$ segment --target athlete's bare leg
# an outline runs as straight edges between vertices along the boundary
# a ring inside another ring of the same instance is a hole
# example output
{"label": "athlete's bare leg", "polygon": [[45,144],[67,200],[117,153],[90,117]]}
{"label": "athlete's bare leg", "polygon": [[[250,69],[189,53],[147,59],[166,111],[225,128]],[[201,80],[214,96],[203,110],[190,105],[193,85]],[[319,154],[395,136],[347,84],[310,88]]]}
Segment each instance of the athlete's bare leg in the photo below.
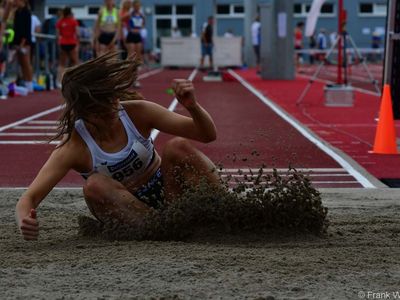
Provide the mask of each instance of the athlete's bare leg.
{"label": "athlete's bare leg", "polygon": [[143,63],[143,59],[142,55],[143,47],[142,43],[135,43],[137,44],[133,44],[133,50],[136,54],[138,60],[142,63]]}
{"label": "athlete's bare leg", "polygon": [[21,68],[22,74],[22,78],[23,80],[28,82],[32,82],[33,78],[33,73],[32,66],[30,58],[31,56],[30,52],[31,50],[30,46],[26,46],[23,48],[25,51],[24,53],[20,52],[18,52],[18,60]]}
{"label": "athlete's bare leg", "polygon": [[162,157],[161,169],[163,176],[165,196],[167,202],[171,202],[177,199],[182,194],[184,186],[188,185],[192,186],[196,186],[203,180],[212,185],[220,185],[220,180],[215,166],[209,158],[191,144],[187,139],[181,138],[172,138],[164,147]]}
{"label": "athlete's bare leg", "polygon": [[[142,56],[142,43],[127,43],[127,47],[128,57],[133,57],[131,56],[136,55],[136,59],[142,64],[143,63]],[[137,79],[135,83],[134,81],[134,87],[140,87],[140,84],[138,80]],[[140,69],[140,66],[139,67]]]}
{"label": "athlete's bare leg", "polygon": [[134,196],[119,182],[106,176],[97,173],[90,176],[87,180],[83,188],[84,196],[88,206],[94,216],[101,221],[116,221],[120,223],[129,224],[142,219],[145,214],[149,212],[150,208],[144,203],[139,200]]}
{"label": "athlete's bare leg", "polygon": [[70,65],[71,67],[77,65],[79,61],[79,45],[76,45],[74,49],[69,53]]}

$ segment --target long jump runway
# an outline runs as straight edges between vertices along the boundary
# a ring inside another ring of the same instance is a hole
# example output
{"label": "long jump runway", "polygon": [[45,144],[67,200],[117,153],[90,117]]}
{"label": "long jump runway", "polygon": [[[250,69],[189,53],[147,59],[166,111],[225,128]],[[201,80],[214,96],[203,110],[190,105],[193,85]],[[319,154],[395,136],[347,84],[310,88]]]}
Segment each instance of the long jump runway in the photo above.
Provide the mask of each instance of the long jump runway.
{"label": "long jump runway", "polygon": [[[202,78],[204,74],[193,70],[167,70],[157,69],[141,74],[143,87],[140,91],[147,99],[179,113],[186,114],[184,108],[173,101],[173,96],[166,92],[174,78],[188,78],[193,79],[198,100],[212,116],[217,126],[218,138],[214,143],[203,145],[198,142],[198,147],[208,155],[219,167],[222,176],[232,175],[239,177],[263,167],[265,172],[272,172],[273,167],[283,172],[290,167],[296,168],[309,176],[315,187],[321,188],[340,187],[376,187],[377,182],[347,158],[319,140],[289,116],[270,103],[238,77],[239,81],[225,82],[203,82]],[[52,92],[36,93],[32,96],[12,98],[1,103],[0,144],[1,166],[0,187],[27,187],[54,147],[46,142],[55,132],[62,105],[61,95],[57,90]],[[60,182],[59,187],[80,187],[83,181],[78,175],[71,172]],[[157,149],[161,151],[166,141],[171,137],[165,134],[153,134]]]}

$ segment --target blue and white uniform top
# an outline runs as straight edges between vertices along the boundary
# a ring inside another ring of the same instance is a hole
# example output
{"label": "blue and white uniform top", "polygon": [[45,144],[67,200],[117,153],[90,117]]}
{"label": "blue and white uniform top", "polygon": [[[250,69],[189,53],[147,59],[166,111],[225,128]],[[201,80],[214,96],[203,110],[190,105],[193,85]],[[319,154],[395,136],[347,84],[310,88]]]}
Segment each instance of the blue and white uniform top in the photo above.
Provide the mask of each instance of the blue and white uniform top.
{"label": "blue and white uniform top", "polygon": [[132,13],[129,21],[129,25],[130,29],[137,29],[139,30],[143,28],[144,24],[144,16],[140,13]]}
{"label": "blue and white uniform top", "polygon": [[75,128],[81,137],[85,142],[90,151],[92,159],[92,170],[87,173],[80,173],[85,178],[94,173],[99,173],[113,178],[128,187],[133,184],[138,177],[143,174],[146,169],[151,163],[155,154],[153,142],[152,142],[151,138],[146,139],[140,134],[124,109],[121,106],[119,113],[119,117],[125,129],[128,139],[127,145],[120,151],[113,153],[109,153],[102,150],[97,144],[87,129],[82,119],[80,119],[75,122]]}

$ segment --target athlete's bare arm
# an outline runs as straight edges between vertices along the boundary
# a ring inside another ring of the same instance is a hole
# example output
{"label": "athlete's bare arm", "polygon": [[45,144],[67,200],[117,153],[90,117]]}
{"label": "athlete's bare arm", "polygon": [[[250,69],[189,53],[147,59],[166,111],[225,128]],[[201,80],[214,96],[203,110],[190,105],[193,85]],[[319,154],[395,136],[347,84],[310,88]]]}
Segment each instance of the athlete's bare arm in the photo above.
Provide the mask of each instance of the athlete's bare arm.
{"label": "athlete's bare arm", "polygon": [[178,79],[174,81],[173,88],[178,100],[190,113],[191,117],[187,117],[170,111],[163,107],[155,103],[146,101],[135,101],[123,103],[129,115],[135,120],[135,124],[139,130],[145,137],[149,136],[151,130],[154,128],[166,133],[206,143],[216,140],[216,130],[215,125],[211,117],[205,109],[196,101],[193,85],[189,80]]}
{"label": "athlete's bare arm", "polygon": [[17,203],[16,208],[16,220],[19,228],[25,240],[36,240],[39,232],[39,228],[36,216],[36,209],[41,202],[53,188],[67,173],[71,169],[88,169],[85,165],[87,159],[81,150],[85,151],[85,149],[80,149],[79,141],[75,136],[71,140],[61,147],[54,150],[33,181],[25,193],[21,197]]}

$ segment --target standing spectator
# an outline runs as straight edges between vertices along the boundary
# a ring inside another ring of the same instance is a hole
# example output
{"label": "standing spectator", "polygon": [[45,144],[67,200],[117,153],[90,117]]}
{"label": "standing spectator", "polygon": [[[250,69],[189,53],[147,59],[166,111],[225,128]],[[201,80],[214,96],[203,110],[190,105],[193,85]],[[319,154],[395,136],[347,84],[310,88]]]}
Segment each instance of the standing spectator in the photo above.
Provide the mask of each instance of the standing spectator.
{"label": "standing spectator", "polygon": [[121,2],[121,6],[119,12],[119,16],[121,24],[120,29],[120,36],[119,34],[120,40],[120,46],[123,51],[124,51],[123,56],[124,60],[127,56],[127,51],[126,40],[129,30],[129,25],[132,7],[132,1],[130,0],[124,0]]}
{"label": "standing spectator", "polygon": [[41,25],[42,25],[40,20],[39,19],[36,15],[32,14],[31,17],[31,26],[32,42],[32,46],[34,46],[36,42],[36,38],[35,34],[41,32]]}
{"label": "standing spectator", "polygon": [[371,43],[371,48],[372,48],[374,52],[372,54],[371,58],[372,62],[375,62],[381,60],[381,58],[379,50],[381,46],[382,38],[380,34],[376,29],[372,34]]}
{"label": "standing spectator", "polygon": [[296,52],[297,50],[296,59],[296,66],[299,67],[303,62],[303,55],[301,52],[303,48],[303,34],[304,22],[298,22],[295,28],[294,33],[294,45]]}
{"label": "standing spectator", "polygon": [[325,29],[322,28],[318,34],[317,37],[317,43],[319,52],[318,56],[318,60],[321,61],[323,61],[324,60],[326,55],[325,51],[326,51],[328,45],[328,41],[326,36],[326,32]]}
{"label": "standing spectator", "polygon": [[314,64],[315,58],[316,57],[315,53],[315,49],[317,45],[317,43],[314,34],[309,37],[309,48],[311,51],[309,53],[309,62],[311,65]]}
{"label": "standing spectator", "polygon": [[[49,66],[50,70],[55,70],[55,67],[57,64],[58,59],[59,55],[59,51],[58,47],[55,47],[53,43],[45,43],[41,45],[41,47],[40,54],[42,63],[45,59],[45,52],[46,50],[48,54]],[[57,21],[62,17],[62,9],[58,9],[56,13],[49,18],[46,19],[43,23],[42,28],[42,32],[43,34],[54,35],[54,37],[57,33],[56,26]],[[54,46],[56,51],[52,51],[54,50]]]}
{"label": "standing spectator", "polygon": [[208,19],[207,23],[204,28],[201,35],[201,53],[200,68],[203,69],[204,67],[204,60],[207,55],[209,58],[209,63],[211,70],[213,67],[213,26],[214,20],[213,16],[209,16]]}
{"label": "standing spectator", "polygon": [[253,22],[251,26],[251,30],[252,42],[254,53],[256,57],[256,69],[257,73],[260,73],[260,57],[261,37],[261,27],[260,18],[258,15]]}
{"label": "standing spectator", "polygon": [[114,0],[105,0],[104,5],[99,11],[98,17],[95,24],[94,35],[94,39],[93,43],[96,50],[96,55],[101,55],[108,51],[114,51],[116,48],[116,43],[119,38],[120,26],[120,22],[118,10],[115,6]]}
{"label": "standing spectator", "polygon": [[7,28],[7,22],[10,17],[10,13],[13,6],[13,1],[15,0],[5,0],[4,2],[0,2],[1,4],[1,11],[0,30],[0,49],[2,49],[3,45],[3,37]]}
{"label": "standing spectator", "polygon": [[338,37],[337,38],[337,33],[335,32],[331,32],[329,35],[330,46],[333,47],[333,45],[337,44],[336,43],[336,41]]}
{"label": "standing spectator", "polygon": [[[142,53],[143,49],[143,42],[142,31],[145,25],[145,18],[141,11],[141,4],[139,0],[135,0],[133,3],[133,10],[130,17],[129,24],[129,32],[127,36],[126,41],[128,52],[128,56],[135,54],[138,60],[143,63]],[[136,80],[134,84],[135,87],[139,87],[140,85],[139,81]]]}
{"label": "standing spectator", "polygon": [[136,0],[133,3],[133,10],[130,17],[129,24],[129,32],[127,36],[127,40],[126,41],[129,55],[136,54],[139,60],[142,60],[141,56],[143,48],[143,42],[142,31],[145,25],[145,18],[141,11],[141,5],[140,1]]}
{"label": "standing spectator", "polygon": [[33,62],[35,58],[36,50],[36,38],[35,34],[41,32],[41,25],[42,25],[39,19],[36,15],[32,14],[31,19],[31,26],[32,42],[31,61]]}
{"label": "standing spectator", "polygon": [[142,39],[142,56],[143,64],[148,65],[149,60],[148,53],[147,44],[148,36],[148,32],[146,27],[143,27],[140,32]]}
{"label": "standing spectator", "polygon": [[53,15],[49,18],[48,18],[43,22],[42,29],[42,33],[52,35],[56,35],[57,31],[56,30],[56,24],[58,20],[58,19],[62,17],[62,11],[61,9],[57,11],[57,14]]}
{"label": "standing spectator", "polygon": [[[6,49],[11,42],[13,41],[14,35],[13,29],[8,26],[7,22],[9,17],[12,4],[12,0],[7,0],[0,3],[0,85],[2,85],[3,81],[6,71],[6,62],[7,60]],[[6,95],[1,95],[1,97],[6,97]]]}
{"label": "standing spectator", "polygon": [[78,24],[78,28],[79,48],[79,52],[78,56],[81,60],[86,61],[92,58],[92,49],[91,45],[92,35],[91,29],[87,27],[83,20],[77,20]]}
{"label": "standing spectator", "polygon": [[70,7],[65,7],[63,10],[63,16],[56,24],[58,35],[58,41],[60,48],[60,55],[58,71],[57,78],[57,87],[60,88],[63,74],[68,61],[70,66],[75,66],[78,62],[78,39],[79,25],[78,21],[74,18]]}
{"label": "standing spectator", "polygon": [[26,88],[27,88],[29,92],[33,92],[33,72],[31,62],[32,29],[31,26],[32,22],[30,6],[27,0],[15,0],[14,4],[16,8],[14,16],[14,22],[13,27],[15,34],[14,39],[12,43],[12,47],[16,52],[18,62],[21,68],[22,75],[22,79]]}

